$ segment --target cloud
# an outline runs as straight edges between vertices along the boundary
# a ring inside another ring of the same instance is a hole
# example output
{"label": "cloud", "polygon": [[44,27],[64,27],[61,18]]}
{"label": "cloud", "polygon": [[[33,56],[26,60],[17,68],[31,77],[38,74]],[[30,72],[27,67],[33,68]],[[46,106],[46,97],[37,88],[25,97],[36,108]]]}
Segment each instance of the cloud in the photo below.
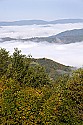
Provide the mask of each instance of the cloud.
{"label": "cloud", "polygon": [[[53,60],[60,63],[67,65],[75,66],[79,67],[83,65],[83,42],[77,43],[68,44],[62,45],[42,43],[25,42],[24,43],[20,41],[10,41],[12,42],[8,42],[0,43],[0,47],[5,48],[12,53],[14,49],[15,48],[17,47],[23,51],[21,52],[27,55],[30,54],[35,58],[41,58],[45,57]],[[39,36],[45,36],[54,35],[61,32],[65,30],[72,29],[78,29],[83,28],[83,24],[79,23],[80,24],[67,24],[59,25],[61,24],[54,25],[50,25],[50,27],[43,27],[35,25],[31,26],[12,26],[2,27],[0,30],[0,38],[5,37],[22,38],[32,37]]]}
{"label": "cloud", "polygon": [[44,27],[35,25],[29,26],[11,26],[7,27],[9,26],[5,27],[2,27],[0,30],[0,38],[1,38],[5,36],[5,37],[20,38],[24,38],[39,37],[45,37],[58,34],[58,33],[68,30],[76,29],[80,29],[83,28],[83,23],[78,23],[80,24],[64,24],[50,25],[46,25],[49,27]]}
{"label": "cloud", "polygon": [[5,48],[12,53],[14,49],[14,48],[18,47],[21,51],[22,49],[22,53],[27,55],[30,54],[34,57],[32,58],[45,58],[43,57],[51,59],[55,61],[63,64],[77,67],[81,67],[83,64],[83,42],[77,43],[68,44],[60,45],[56,44],[42,43],[24,42],[25,43],[17,41],[11,41],[13,42],[0,43],[0,47]]}

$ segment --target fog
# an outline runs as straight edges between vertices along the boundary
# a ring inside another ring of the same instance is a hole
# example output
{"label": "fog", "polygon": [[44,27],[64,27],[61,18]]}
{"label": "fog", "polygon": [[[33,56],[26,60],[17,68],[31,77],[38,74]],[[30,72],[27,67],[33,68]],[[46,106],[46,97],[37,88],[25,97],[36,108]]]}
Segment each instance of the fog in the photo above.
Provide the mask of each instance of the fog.
{"label": "fog", "polygon": [[78,67],[79,67],[83,66],[83,42],[77,43],[67,44],[61,45],[50,43],[41,43],[25,42],[21,42],[20,39],[23,38],[39,37],[43,37],[48,36],[55,35],[61,32],[68,30],[76,29],[80,29],[83,28],[83,23],[80,23],[76,24],[61,24],[51,25],[53,24],[45,25],[37,25],[19,26],[2,26],[0,29],[0,38],[9,37],[13,38],[17,38],[20,40],[18,41],[7,41],[3,43],[0,43],[0,47],[2,48],[6,48],[11,53],[13,53],[15,47],[20,48],[18,49],[22,50],[22,53],[27,55],[31,54],[33,58],[48,58],[60,63],[67,65]]}
{"label": "fog", "polygon": [[10,51],[11,55],[13,53],[14,49],[15,48],[17,47],[18,48],[23,51],[22,52],[22,53],[27,55],[31,54],[33,58],[48,58],[60,63],[70,66],[80,67],[83,66],[83,42],[77,43],[67,44],[61,45],[55,44],[45,43],[41,43],[25,42],[23,43],[19,41],[11,41],[13,42],[8,42],[0,43],[0,47],[5,48],[9,51]]}
{"label": "fog", "polygon": [[44,37],[58,34],[58,33],[68,30],[76,29],[80,29],[83,28],[83,23],[78,23],[74,24],[57,24],[53,25],[55,24],[43,25],[35,25],[21,26],[2,26],[2,28],[0,28],[0,38],[6,37],[17,38],[19,39],[24,38],[39,37]]}

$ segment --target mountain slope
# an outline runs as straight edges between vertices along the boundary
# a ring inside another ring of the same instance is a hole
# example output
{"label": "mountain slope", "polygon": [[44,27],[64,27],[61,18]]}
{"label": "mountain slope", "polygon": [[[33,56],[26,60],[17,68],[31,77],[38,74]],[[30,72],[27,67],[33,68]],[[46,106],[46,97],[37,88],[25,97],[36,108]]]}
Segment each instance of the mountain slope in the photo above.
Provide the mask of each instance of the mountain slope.
{"label": "mountain slope", "polygon": [[35,37],[37,38],[24,39],[24,41],[28,41],[37,42],[45,42],[45,41],[50,43],[54,43],[67,44],[72,43],[79,42],[83,41],[83,29],[73,29],[75,30],[71,30],[63,32],[62,32],[56,35],[48,37],[39,37],[41,38]]}
{"label": "mountain slope", "polygon": [[33,63],[32,61],[32,65],[36,65],[40,64],[41,66],[45,67],[46,71],[47,74],[48,72],[48,74],[52,79],[56,79],[56,78],[65,74],[70,74],[72,70],[73,69],[75,68],[68,66],[66,66],[64,65],[56,62],[52,60],[45,58],[41,58],[39,59],[32,59]]}
{"label": "mountain slope", "polygon": [[56,41],[59,40],[57,41],[61,41],[61,42],[66,44],[67,42],[67,44],[70,43],[80,42],[83,41],[83,29],[73,29],[75,30],[71,30],[63,32],[62,32],[54,36],[49,37],[49,38],[54,39],[56,39]]}

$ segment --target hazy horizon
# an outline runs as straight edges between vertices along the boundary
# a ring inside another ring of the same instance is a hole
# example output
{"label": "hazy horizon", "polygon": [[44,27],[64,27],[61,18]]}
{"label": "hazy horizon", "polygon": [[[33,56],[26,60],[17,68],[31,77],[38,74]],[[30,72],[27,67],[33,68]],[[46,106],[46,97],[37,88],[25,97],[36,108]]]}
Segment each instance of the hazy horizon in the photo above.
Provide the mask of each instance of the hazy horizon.
{"label": "hazy horizon", "polygon": [[39,21],[37,20],[49,22],[53,21],[64,20],[83,20],[83,18],[62,18],[50,20],[38,19],[34,19],[36,18],[32,19],[21,19],[11,20],[7,20],[3,21],[5,20],[0,21],[1,22],[8,22],[21,21],[35,21],[33,20]]}

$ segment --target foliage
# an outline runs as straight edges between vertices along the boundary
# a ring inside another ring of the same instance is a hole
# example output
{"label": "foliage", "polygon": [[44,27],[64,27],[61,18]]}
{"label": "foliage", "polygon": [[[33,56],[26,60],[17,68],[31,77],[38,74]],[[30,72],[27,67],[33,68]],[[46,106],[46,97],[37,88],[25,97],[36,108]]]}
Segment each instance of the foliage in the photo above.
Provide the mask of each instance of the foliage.
{"label": "foliage", "polygon": [[9,61],[9,52],[4,49],[1,48],[0,51],[0,76],[1,76],[5,73],[6,73],[8,67]]}
{"label": "foliage", "polygon": [[[2,52],[2,55],[0,61],[2,58],[2,61],[0,65],[0,69],[3,69],[0,76],[0,97],[1,95],[0,102],[0,113],[1,115],[0,120],[0,124],[3,125],[82,125],[83,123],[83,69],[79,69],[73,72],[73,73],[70,77],[67,73],[63,76],[57,77],[59,78],[55,81],[51,81],[48,76],[45,72],[45,69],[38,64],[39,65],[32,65],[31,58],[25,56],[20,53],[22,52],[17,49],[16,48],[12,56],[9,56],[9,52],[1,48],[0,53],[1,54]],[[2,57],[6,57],[6,60],[3,58]],[[3,67],[6,67],[5,70]],[[5,62],[7,61],[8,63]]]}
{"label": "foliage", "polygon": [[59,77],[64,75],[65,74],[70,74],[71,72],[72,67],[66,66],[61,64],[49,59],[43,58],[39,59],[33,59],[33,61],[41,65],[41,66],[45,67],[46,71],[46,74],[47,72],[50,78],[51,76],[51,79],[55,80]]}
{"label": "foliage", "polygon": [[82,120],[83,122],[83,69],[78,69],[77,71],[73,72],[72,76],[67,80],[67,83],[65,87],[63,86],[64,88],[62,89],[64,89],[62,97],[62,103],[60,107],[59,108],[59,115],[60,113],[59,117],[59,121],[63,122],[62,123],[64,122],[72,125],[77,124],[75,125],[83,124]]}

